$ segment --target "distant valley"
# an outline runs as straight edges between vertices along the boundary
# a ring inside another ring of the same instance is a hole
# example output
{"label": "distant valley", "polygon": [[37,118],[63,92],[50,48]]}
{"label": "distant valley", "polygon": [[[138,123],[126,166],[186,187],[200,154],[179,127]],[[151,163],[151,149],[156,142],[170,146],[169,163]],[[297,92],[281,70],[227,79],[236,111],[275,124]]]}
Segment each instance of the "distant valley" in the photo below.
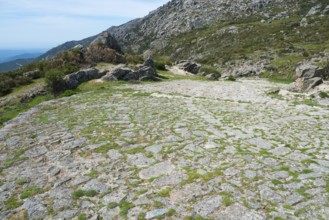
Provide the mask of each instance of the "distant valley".
{"label": "distant valley", "polygon": [[16,69],[20,67],[20,65],[25,65],[30,63],[34,61],[34,58],[38,57],[43,54],[46,50],[47,49],[32,49],[16,50],[0,49],[0,72],[4,72]]}

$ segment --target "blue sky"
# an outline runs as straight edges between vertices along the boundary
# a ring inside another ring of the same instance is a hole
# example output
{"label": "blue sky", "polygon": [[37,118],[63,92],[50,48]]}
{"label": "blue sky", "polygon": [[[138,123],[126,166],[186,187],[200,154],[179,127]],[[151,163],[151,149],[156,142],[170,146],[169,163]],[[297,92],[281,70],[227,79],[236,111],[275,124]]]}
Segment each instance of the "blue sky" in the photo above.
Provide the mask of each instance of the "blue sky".
{"label": "blue sky", "polygon": [[97,34],[113,25],[119,25],[135,18],[142,17],[146,15],[153,10],[169,1],[170,0],[0,0],[0,49],[14,49],[51,48],[70,40],[79,40]]}

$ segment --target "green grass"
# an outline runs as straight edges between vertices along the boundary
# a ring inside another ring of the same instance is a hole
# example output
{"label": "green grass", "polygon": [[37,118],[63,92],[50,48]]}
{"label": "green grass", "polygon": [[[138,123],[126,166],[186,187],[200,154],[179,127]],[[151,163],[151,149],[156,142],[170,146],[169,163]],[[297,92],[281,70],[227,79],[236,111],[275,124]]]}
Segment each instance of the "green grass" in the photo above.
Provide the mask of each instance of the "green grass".
{"label": "green grass", "polygon": [[95,179],[99,176],[99,172],[95,170],[92,170],[91,172],[85,175],[86,176],[90,177],[94,179]]}
{"label": "green grass", "polygon": [[18,207],[22,205],[24,205],[22,204],[24,203],[16,198],[12,197],[6,201],[5,204],[8,209],[13,209]]}
{"label": "green grass", "polygon": [[164,189],[158,192],[157,195],[161,197],[168,197],[171,191],[171,188],[168,188]]}
{"label": "green grass", "polygon": [[84,196],[91,197],[93,197],[97,195],[97,192],[94,190],[76,190],[78,191],[74,191],[72,194],[72,198],[77,200],[78,199]]}
{"label": "green grass", "polygon": [[319,95],[321,99],[322,98],[329,98],[329,93],[328,92],[320,91]]}
{"label": "green grass", "polygon": [[19,114],[28,110],[45,101],[47,101],[52,99],[54,98],[50,95],[45,95],[47,96],[43,96],[37,97],[33,99],[27,103],[22,103],[18,100],[13,100],[12,102],[8,103],[5,105],[0,107],[0,126],[3,126],[4,123],[14,118]]}
{"label": "green grass", "polygon": [[171,208],[171,210],[170,208],[166,214],[167,217],[169,217],[173,216],[176,212],[176,210]]}
{"label": "green grass", "polygon": [[275,185],[279,185],[283,183],[281,181],[276,179],[272,179],[271,182]]}
{"label": "green grass", "polygon": [[124,218],[127,217],[128,211],[135,206],[133,205],[135,204],[125,201],[127,200],[122,200],[119,204],[120,210],[119,215]]}
{"label": "green grass", "polygon": [[109,208],[111,209],[116,208],[119,204],[115,202],[110,202],[108,205]]}
{"label": "green grass", "polygon": [[23,190],[21,193],[20,198],[23,199],[29,198],[34,196],[35,195],[43,193],[43,190],[33,185],[28,187],[27,187],[24,189]]}
{"label": "green grass", "polygon": [[119,149],[119,145],[115,144],[116,143],[112,143],[110,144],[104,145],[95,149],[94,151],[97,153],[106,154],[109,150],[114,149]]}
{"label": "green grass", "polygon": [[87,220],[87,215],[85,213],[81,213],[80,215],[79,213],[78,220]]}

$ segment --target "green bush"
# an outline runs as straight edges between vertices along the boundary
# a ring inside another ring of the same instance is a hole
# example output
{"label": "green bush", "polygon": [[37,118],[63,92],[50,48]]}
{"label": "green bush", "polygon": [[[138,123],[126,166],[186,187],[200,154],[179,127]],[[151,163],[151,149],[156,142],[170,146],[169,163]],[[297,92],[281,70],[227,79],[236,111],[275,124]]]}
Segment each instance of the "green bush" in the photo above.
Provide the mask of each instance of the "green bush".
{"label": "green bush", "polygon": [[219,79],[221,76],[221,74],[217,68],[213,66],[208,65],[204,65],[200,68],[199,73],[205,72],[207,73],[211,73],[215,74]]}
{"label": "green bush", "polygon": [[143,57],[136,55],[129,54],[125,54],[125,56],[124,56],[126,60],[127,63],[132,64],[136,64],[134,65],[144,63],[144,61]]}
{"label": "green bush", "polygon": [[230,81],[236,81],[236,78],[232,75],[230,75],[227,80]]}
{"label": "green bush", "polygon": [[172,63],[170,57],[166,56],[159,56],[154,58],[154,62],[156,69],[161,70],[166,70],[166,67],[164,66],[168,65],[172,65]]}
{"label": "green bush", "polygon": [[68,97],[76,94],[76,92],[72,90],[67,90],[61,94],[60,97]]}
{"label": "green bush", "polygon": [[58,69],[52,69],[54,70],[49,70],[45,75],[45,79],[47,86],[51,92],[55,95],[57,95],[64,91],[65,87],[64,81],[63,79],[64,75],[62,71]]}

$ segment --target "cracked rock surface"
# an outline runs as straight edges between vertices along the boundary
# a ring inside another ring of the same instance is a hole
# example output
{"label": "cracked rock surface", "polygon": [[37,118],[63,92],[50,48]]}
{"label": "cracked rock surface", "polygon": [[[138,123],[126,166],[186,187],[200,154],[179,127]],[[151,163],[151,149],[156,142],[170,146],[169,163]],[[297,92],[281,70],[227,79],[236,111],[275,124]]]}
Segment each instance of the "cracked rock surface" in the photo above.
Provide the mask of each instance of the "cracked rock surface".
{"label": "cracked rock surface", "polygon": [[114,89],[104,88],[65,98],[45,102],[12,120],[0,129],[0,219],[20,218],[37,219],[137,219],[179,219],[201,217],[215,219],[329,219],[328,201],[329,193],[329,108],[321,106],[310,106],[272,98],[265,93],[279,85],[260,80],[243,80],[239,82],[213,82],[184,80],[177,81],[135,85],[121,85]]}

